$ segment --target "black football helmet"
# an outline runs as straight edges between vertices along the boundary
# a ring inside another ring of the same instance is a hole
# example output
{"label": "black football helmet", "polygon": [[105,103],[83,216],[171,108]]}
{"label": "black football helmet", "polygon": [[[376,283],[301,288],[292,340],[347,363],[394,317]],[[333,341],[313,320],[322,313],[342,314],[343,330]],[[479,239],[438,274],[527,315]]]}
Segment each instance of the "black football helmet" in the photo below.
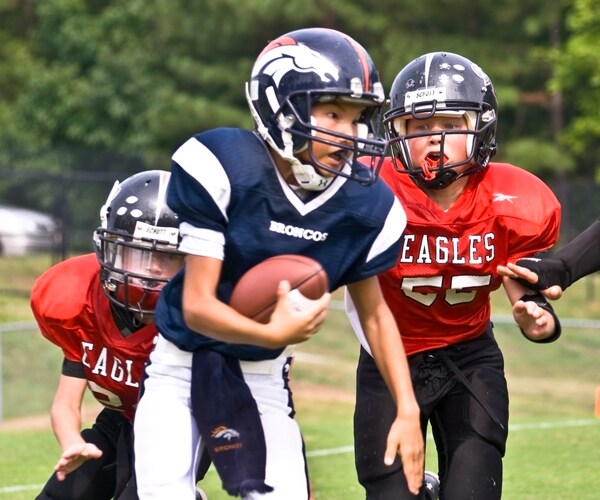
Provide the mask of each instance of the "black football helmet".
{"label": "black football helmet", "polygon": [[[385,99],[382,83],[370,56],[365,49],[349,36],[334,30],[322,28],[310,28],[297,30],[281,36],[267,45],[255,62],[250,79],[246,86],[247,100],[259,133],[268,144],[282,157],[291,163],[294,174],[301,187],[310,190],[321,190],[326,188],[333,178],[320,176],[314,167],[361,182],[368,185],[376,179],[385,150],[385,141],[378,136],[382,105]],[[317,128],[311,120],[311,108],[314,102],[341,100],[366,106],[360,121],[358,136],[351,136]],[[346,167],[339,171],[317,162],[312,152],[312,140],[338,146],[349,151]],[[308,148],[312,165],[303,164],[295,156]],[[373,159],[368,169],[355,159],[360,155],[367,155]],[[324,132],[335,138],[330,140],[313,137],[315,132]]]}
{"label": "black football helmet", "polygon": [[[390,95],[390,109],[384,114],[384,126],[397,170],[409,174],[419,186],[431,189],[441,189],[460,177],[485,169],[496,151],[497,101],[492,82],[479,66],[462,56],[447,52],[432,52],[417,58],[403,68],[396,77],[392,85]],[[412,160],[407,140],[424,135],[433,135],[430,131],[420,134],[406,134],[406,121],[410,119],[428,119],[434,115],[449,116],[464,116],[469,130],[445,131],[439,132],[441,147],[439,158],[434,165],[416,165]],[[445,136],[458,133],[468,135],[467,142],[468,158],[464,161],[445,164],[443,152]],[[472,165],[459,174],[452,168],[465,164]]]}
{"label": "black football helmet", "polygon": [[177,250],[179,239],[179,221],[177,215],[166,205],[166,191],[171,172],[152,170],[135,174],[120,183],[116,181],[100,213],[101,225],[96,231],[94,237],[96,253],[101,267],[100,277],[104,292],[112,303],[127,311],[147,315],[154,313],[160,290],[183,265],[184,255]]}

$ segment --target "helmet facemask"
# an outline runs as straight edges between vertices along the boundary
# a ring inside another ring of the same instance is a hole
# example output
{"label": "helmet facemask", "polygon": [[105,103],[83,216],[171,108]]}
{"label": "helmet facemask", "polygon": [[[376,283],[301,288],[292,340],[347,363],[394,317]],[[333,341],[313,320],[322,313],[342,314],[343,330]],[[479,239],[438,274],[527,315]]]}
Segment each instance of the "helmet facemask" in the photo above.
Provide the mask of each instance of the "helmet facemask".
{"label": "helmet facemask", "polygon": [[[373,106],[372,101],[368,103],[356,125],[357,131],[355,135],[344,134],[318,126],[315,119],[311,113],[312,106],[317,103],[333,102],[337,100],[360,105],[364,105],[363,101],[342,96],[313,93],[308,92],[306,96],[302,96],[298,101],[303,105],[304,109],[293,105],[293,97],[288,102],[288,106],[291,110],[294,118],[292,126],[282,133],[291,135],[294,146],[294,158],[306,151],[310,160],[312,170],[328,172],[331,176],[323,177],[329,181],[337,176],[348,178],[359,182],[365,185],[370,185],[375,181],[386,149],[386,144],[383,138],[375,137],[374,130],[379,130],[382,117],[379,106]],[[344,165],[341,169],[328,166],[319,161],[314,152],[315,142],[338,148],[340,160],[344,160]],[[371,164],[365,170],[365,164],[356,162],[359,157],[369,157]],[[293,168],[296,178],[303,174],[303,170],[299,171]]]}
{"label": "helmet facemask", "polygon": [[[381,128],[382,115],[380,104],[367,100],[354,99],[343,95],[328,94],[316,92],[308,92],[287,97],[282,105],[274,112],[272,119],[278,125],[279,141],[274,138],[267,127],[257,127],[260,134],[277,154],[290,163],[295,177],[301,188],[318,191],[325,189],[338,176],[354,180],[368,186],[376,180],[386,151],[386,141],[374,133]],[[365,110],[357,125],[357,135],[350,135],[319,127],[310,113],[313,103],[339,100],[364,105]],[[332,168],[318,161],[313,151],[313,142],[317,142],[339,148],[346,165],[340,169]],[[305,151],[309,152],[310,164],[302,161],[297,156]],[[360,157],[366,157],[367,163],[356,161]],[[320,175],[319,170],[333,174],[329,176]],[[253,113],[257,123],[261,118]],[[248,99],[252,110],[252,101]]]}
{"label": "helmet facemask", "polygon": [[183,266],[184,255],[176,250],[176,246],[166,243],[160,243],[156,240],[135,239],[126,234],[99,228],[96,234],[99,243],[96,247],[97,256],[102,268],[101,277],[104,291],[111,302],[116,306],[141,315],[150,315],[154,314],[160,292],[164,286]]}
{"label": "helmet facemask", "polygon": [[[460,110],[453,107],[451,111],[444,107],[438,108],[435,100],[431,104],[423,105],[412,105],[410,111],[386,117],[385,125],[389,136],[389,146],[392,152],[394,165],[398,171],[409,174],[419,186],[429,189],[442,189],[459,178],[478,172],[486,167],[491,155],[487,152],[482,157],[482,137],[488,136],[491,126],[496,123],[494,118],[485,122],[486,116],[476,107],[463,106]],[[452,130],[428,131],[421,133],[406,133],[406,120],[425,120],[434,116],[446,117],[464,117],[468,129]],[[427,158],[420,165],[413,160],[409,145],[411,140],[420,137],[434,137],[439,136],[439,155]],[[460,161],[448,162],[444,153],[447,136],[465,135],[466,149],[466,157]],[[464,165],[471,165],[459,173],[455,169]]]}

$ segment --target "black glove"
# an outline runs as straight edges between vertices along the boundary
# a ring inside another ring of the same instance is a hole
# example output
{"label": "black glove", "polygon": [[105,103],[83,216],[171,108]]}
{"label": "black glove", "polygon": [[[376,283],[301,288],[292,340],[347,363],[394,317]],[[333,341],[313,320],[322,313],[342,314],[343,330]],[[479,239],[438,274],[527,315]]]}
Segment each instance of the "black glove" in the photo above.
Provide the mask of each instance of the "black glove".
{"label": "black glove", "polygon": [[535,290],[543,290],[555,285],[559,285],[564,290],[571,284],[570,273],[562,259],[558,258],[524,258],[516,261],[516,265],[526,268],[536,273],[539,281],[535,284],[521,278],[516,279],[526,287]]}
{"label": "black glove", "polygon": [[535,285],[523,280],[517,280],[529,289],[542,290],[553,285],[559,285],[564,290],[569,286],[583,277],[600,270],[600,221],[597,221],[553,255],[543,259],[528,258],[518,260],[516,264],[527,268],[538,274],[539,280]]}

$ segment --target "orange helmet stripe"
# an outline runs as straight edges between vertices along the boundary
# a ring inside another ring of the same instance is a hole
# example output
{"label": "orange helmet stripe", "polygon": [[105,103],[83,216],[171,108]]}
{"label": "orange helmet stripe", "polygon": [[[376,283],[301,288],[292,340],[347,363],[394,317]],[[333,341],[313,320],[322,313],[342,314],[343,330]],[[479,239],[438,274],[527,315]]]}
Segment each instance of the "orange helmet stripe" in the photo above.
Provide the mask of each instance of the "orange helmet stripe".
{"label": "orange helmet stripe", "polygon": [[287,36],[282,36],[270,42],[263,50],[258,57],[259,58],[264,54],[269,51],[275,48],[280,46],[293,45],[297,44],[296,40],[291,37]]}
{"label": "orange helmet stripe", "polygon": [[350,37],[346,35],[343,36],[350,42],[358,56],[362,66],[364,75],[364,91],[368,92],[371,86],[370,77],[370,72],[369,63],[366,56],[365,51],[357,42]]}

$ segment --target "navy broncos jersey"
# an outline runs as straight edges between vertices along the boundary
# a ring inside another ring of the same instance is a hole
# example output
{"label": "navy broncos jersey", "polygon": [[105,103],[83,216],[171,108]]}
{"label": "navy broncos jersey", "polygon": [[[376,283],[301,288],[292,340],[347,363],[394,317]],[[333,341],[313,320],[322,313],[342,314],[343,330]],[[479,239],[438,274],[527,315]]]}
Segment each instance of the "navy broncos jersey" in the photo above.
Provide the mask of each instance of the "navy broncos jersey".
{"label": "navy broncos jersey", "polygon": [[[187,253],[223,258],[222,276],[217,291],[219,299],[227,303],[235,284],[248,269],[271,256],[283,254],[302,254],[319,261],[327,273],[332,291],[343,285],[361,280],[386,270],[395,264],[406,220],[404,210],[389,188],[380,180],[368,187],[338,176],[326,190],[312,193],[304,202],[280,175],[263,140],[253,132],[241,129],[221,128],[198,134],[183,144],[173,155],[172,173],[168,189],[167,204],[179,215],[182,240],[180,248]],[[242,359],[255,360],[275,358],[281,351],[259,347],[223,343],[188,329],[183,321],[182,306],[183,270],[164,287],[154,318],[161,334],[181,349],[191,351],[201,348],[210,348]]]}

